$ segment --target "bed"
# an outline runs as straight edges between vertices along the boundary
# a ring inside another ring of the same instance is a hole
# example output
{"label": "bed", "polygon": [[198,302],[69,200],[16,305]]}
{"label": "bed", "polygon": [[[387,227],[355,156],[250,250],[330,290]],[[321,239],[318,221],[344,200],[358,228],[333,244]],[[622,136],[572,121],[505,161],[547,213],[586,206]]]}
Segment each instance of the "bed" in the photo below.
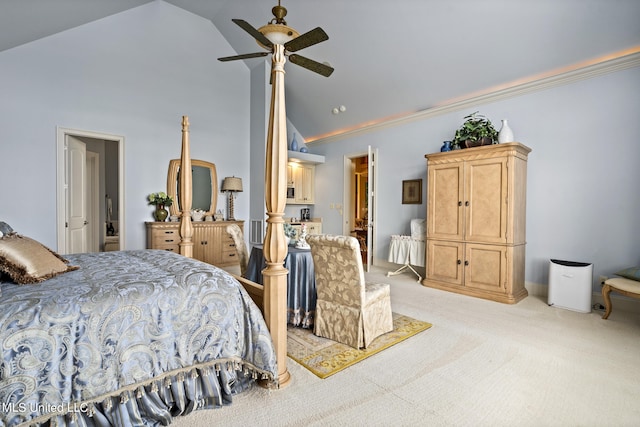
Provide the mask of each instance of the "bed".
{"label": "bed", "polygon": [[[7,282],[7,268],[0,284],[0,426],[33,425],[95,425],[99,426],[168,425],[174,416],[229,403],[232,396],[257,381],[268,387],[284,387],[291,380],[286,364],[286,295],[287,271],[283,265],[287,250],[282,219],[286,200],[286,167],[287,153],[283,77],[284,55],[277,45],[272,64],[273,84],[266,153],[265,192],[267,214],[264,250],[267,267],[263,273],[264,285],[259,285],[193,259],[193,228],[189,213],[191,206],[191,167],[188,117],[182,119],[180,254],[149,250],[67,255],[63,258],[25,236],[16,236],[31,247],[13,260],[19,262],[28,257],[49,260],[34,280],[37,284],[16,285],[14,276]],[[0,253],[0,261],[6,265],[6,253]],[[32,264],[22,271],[33,273]]]}
{"label": "bed", "polygon": [[254,380],[274,381],[277,372],[275,354],[268,330],[260,312],[247,293],[234,278],[220,269],[174,253],[158,250],[139,250],[65,255],[70,265],[80,267],[35,285],[2,283],[2,309],[0,313],[0,340],[2,347],[2,370],[0,385],[0,426],[13,426],[24,422],[54,425],[140,425],[144,418],[147,425],[166,424],[172,417],[186,414],[195,409],[219,407],[231,403],[231,396],[248,388]]}

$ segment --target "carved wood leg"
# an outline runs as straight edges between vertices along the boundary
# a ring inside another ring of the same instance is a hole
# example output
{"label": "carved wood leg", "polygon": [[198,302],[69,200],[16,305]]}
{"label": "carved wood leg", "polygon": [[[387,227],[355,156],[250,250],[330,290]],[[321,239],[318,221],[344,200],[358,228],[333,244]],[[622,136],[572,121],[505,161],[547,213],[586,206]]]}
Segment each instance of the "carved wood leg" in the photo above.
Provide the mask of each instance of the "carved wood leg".
{"label": "carved wood leg", "polygon": [[605,284],[602,289],[602,294],[605,304],[606,310],[602,318],[603,319],[607,319],[609,316],[612,310],[612,306],[610,297],[610,293],[612,289],[610,285],[606,284]]}

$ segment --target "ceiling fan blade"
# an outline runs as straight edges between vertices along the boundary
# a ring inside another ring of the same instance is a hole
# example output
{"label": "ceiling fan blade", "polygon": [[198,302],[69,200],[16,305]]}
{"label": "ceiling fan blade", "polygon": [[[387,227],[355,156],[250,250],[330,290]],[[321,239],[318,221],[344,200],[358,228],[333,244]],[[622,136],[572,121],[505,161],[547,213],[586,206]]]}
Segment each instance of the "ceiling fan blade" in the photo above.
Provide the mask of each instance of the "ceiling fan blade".
{"label": "ceiling fan blade", "polygon": [[310,59],[296,54],[291,54],[293,55],[289,55],[289,60],[293,63],[308,69],[321,75],[328,77],[333,73],[334,69],[329,66]]}
{"label": "ceiling fan blade", "polygon": [[231,20],[243,29],[253,37],[260,43],[268,48],[272,48],[273,44],[270,40],[251,25],[247,22],[241,19],[233,19]]}
{"label": "ceiling fan blade", "polygon": [[290,52],[294,52],[319,43],[327,40],[330,38],[328,36],[322,28],[318,27],[309,31],[284,44],[285,49]]}
{"label": "ceiling fan blade", "polygon": [[251,58],[262,57],[266,56],[270,54],[269,52],[259,52],[255,53],[245,54],[239,55],[226,57],[218,58],[218,60],[223,62],[237,60],[246,59]]}

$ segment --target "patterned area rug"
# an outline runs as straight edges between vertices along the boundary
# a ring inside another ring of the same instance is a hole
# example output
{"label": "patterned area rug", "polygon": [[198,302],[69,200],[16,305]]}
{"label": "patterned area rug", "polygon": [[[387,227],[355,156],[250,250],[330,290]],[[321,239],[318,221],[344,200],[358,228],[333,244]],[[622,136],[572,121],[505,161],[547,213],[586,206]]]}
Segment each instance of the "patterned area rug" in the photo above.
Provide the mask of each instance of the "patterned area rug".
{"label": "patterned area rug", "polygon": [[324,338],[315,336],[310,329],[288,326],[288,356],[322,379],[326,378],[373,355],[425,330],[430,328],[432,324],[401,315],[393,312],[393,318],[394,330],[375,339],[366,349],[358,350],[346,345]]}

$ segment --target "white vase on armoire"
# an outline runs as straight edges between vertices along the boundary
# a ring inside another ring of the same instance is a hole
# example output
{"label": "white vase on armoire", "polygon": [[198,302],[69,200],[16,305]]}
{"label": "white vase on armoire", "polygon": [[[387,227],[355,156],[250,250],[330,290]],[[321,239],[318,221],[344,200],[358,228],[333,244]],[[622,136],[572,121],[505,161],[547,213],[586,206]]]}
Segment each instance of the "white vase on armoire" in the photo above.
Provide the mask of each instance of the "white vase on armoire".
{"label": "white vase on armoire", "polygon": [[507,119],[502,119],[502,126],[498,134],[498,143],[502,143],[513,142],[515,141],[513,132],[511,128],[509,127]]}

